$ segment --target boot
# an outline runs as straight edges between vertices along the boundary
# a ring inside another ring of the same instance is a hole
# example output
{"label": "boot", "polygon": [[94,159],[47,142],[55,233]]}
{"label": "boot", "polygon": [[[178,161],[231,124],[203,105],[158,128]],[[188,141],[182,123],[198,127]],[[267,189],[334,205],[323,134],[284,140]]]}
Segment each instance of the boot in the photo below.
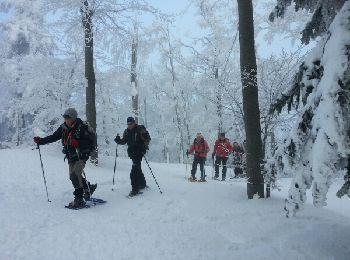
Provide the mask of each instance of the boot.
{"label": "boot", "polygon": [[76,209],[77,209],[85,207],[85,202],[82,196],[81,198],[80,196],[78,197],[76,196],[72,202],[70,202],[68,206],[71,208]]}
{"label": "boot", "polygon": [[97,188],[97,184],[90,184],[89,182],[88,186],[89,184],[89,189],[84,189],[84,198],[86,201],[89,200],[96,189]]}
{"label": "boot", "polygon": [[139,195],[139,191],[137,190],[134,190],[130,191],[130,192],[128,196],[129,197],[133,197],[137,195],[138,193]]}

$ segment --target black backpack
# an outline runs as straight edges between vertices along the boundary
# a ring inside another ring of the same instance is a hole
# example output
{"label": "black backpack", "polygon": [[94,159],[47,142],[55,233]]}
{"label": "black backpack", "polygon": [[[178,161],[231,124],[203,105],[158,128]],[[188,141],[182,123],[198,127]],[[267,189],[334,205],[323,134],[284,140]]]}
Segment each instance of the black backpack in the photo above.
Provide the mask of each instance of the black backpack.
{"label": "black backpack", "polygon": [[151,138],[148,131],[147,130],[144,125],[138,125],[138,126],[137,130],[139,134],[141,139],[144,143],[146,147],[147,150],[148,148],[149,144],[151,140]]}
{"label": "black backpack", "polygon": [[97,149],[97,137],[96,133],[92,127],[91,127],[87,121],[83,121],[82,124],[83,125],[86,127],[87,131],[87,138],[89,141],[89,146],[87,148],[88,152],[90,153]]}

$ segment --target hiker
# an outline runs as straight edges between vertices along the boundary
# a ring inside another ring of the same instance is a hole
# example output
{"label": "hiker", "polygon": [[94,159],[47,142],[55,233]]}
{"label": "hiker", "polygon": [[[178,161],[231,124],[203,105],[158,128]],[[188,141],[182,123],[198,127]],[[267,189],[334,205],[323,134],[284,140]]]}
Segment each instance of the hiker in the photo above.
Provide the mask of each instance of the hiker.
{"label": "hiker", "polygon": [[87,122],[83,122],[78,116],[77,111],[73,108],[69,108],[63,113],[64,122],[53,134],[42,138],[38,136],[34,137],[34,142],[38,145],[43,145],[61,140],[63,147],[62,151],[65,155],[65,159],[68,159],[69,171],[69,176],[74,188],[73,196],[74,194],[74,200],[69,203],[68,207],[73,208],[81,208],[85,206],[85,200],[89,200],[96,188],[98,184],[90,184],[86,179],[85,174],[83,174],[85,165],[91,153],[95,149],[96,141],[96,136],[94,131],[88,124]]}
{"label": "hiker", "polygon": [[229,154],[232,152],[233,148],[231,144],[230,143],[228,138],[225,138],[225,133],[220,133],[219,136],[218,140],[216,140],[214,147],[214,149],[212,155],[212,157],[213,161],[215,156],[215,174],[214,179],[218,179],[219,177],[219,167],[222,162],[223,169],[222,167],[222,181],[225,181],[226,178],[227,166],[226,166]]}
{"label": "hiker", "polygon": [[132,160],[132,168],[130,174],[131,183],[132,189],[128,196],[132,197],[139,194],[140,190],[144,189],[147,187],[145,178],[141,168],[141,162],[143,157],[148,149],[151,138],[148,132],[144,126],[136,124],[134,117],[127,117],[127,127],[124,132],[122,139],[118,134],[114,140],[117,144],[123,145],[127,144],[128,146],[127,150],[129,158]]}
{"label": "hiker", "polygon": [[243,161],[243,154],[245,153],[242,147],[236,142],[234,142],[233,145],[233,157],[234,171],[235,175],[234,178],[238,178],[243,176],[243,171],[242,167]]}
{"label": "hiker", "polygon": [[209,147],[207,141],[206,141],[201,133],[197,133],[196,138],[195,138],[193,143],[188,151],[186,151],[186,155],[192,154],[194,151],[194,158],[192,166],[191,175],[191,180],[195,181],[196,179],[195,175],[197,170],[197,165],[200,164],[201,177],[200,180],[201,181],[205,182],[205,176],[204,165],[206,160],[207,154],[209,151]]}

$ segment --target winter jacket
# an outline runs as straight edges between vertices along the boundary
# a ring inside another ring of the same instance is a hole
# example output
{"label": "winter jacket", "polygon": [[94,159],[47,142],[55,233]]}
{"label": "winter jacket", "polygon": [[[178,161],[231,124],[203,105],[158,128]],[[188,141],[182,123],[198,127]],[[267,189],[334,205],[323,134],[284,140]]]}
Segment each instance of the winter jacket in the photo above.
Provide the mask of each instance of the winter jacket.
{"label": "winter jacket", "polygon": [[219,140],[221,139],[216,140],[214,147],[213,153],[213,157],[215,154],[217,157],[228,158],[229,154],[232,152],[233,148],[228,139],[226,138],[222,140]]}
{"label": "winter jacket", "polygon": [[202,158],[206,158],[209,151],[209,147],[207,141],[203,140],[205,139],[203,138],[198,141],[195,139],[188,152],[190,154],[192,154],[194,151],[194,156],[197,157]]}
{"label": "winter jacket", "polygon": [[127,144],[128,146],[127,153],[128,151],[128,156],[132,159],[138,158],[142,158],[148,148],[149,143],[151,139],[151,138],[148,132],[144,126],[135,124],[135,126],[131,129],[125,129],[123,136],[118,143],[122,145]]}
{"label": "winter jacket", "polygon": [[[80,159],[82,160],[86,160],[89,158],[91,151],[91,143],[95,140],[91,140],[89,132],[89,126],[85,123],[78,117],[72,126],[73,127],[69,127],[64,123],[51,135],[40,139],[40,145],[51,143],[57,141],[61,139],[63,147],[62,151],[65,155],[69,163],[77,161]],[[78,144],[78,149],[74,148],[70,143],[72,139],[77,140]]]}

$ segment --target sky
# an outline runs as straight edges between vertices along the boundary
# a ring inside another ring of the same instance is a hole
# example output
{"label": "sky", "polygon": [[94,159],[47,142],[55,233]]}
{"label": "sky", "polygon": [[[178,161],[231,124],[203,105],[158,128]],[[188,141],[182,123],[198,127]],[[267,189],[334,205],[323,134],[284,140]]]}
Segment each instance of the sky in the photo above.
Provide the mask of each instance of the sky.
{"label": "sky", "polygon": [[[189,34],[192,38],[192,36],[199,36],[202,34],[201,30],[197,24],[198,16],[196,15],[196,11],[194,5],[189,2],[191,1],[185,0],[170,1],[168,0],[147,0],[150,4],[164,12],[169,13],[174,13],[179,15],[174,24],[174,31],[176,31],[176,35],[188,40]],[[274,40],[269,44],[264,38],[264,34],[260,33],[255,39],[257,48],[257,53],[259,57],[266,58],[273,54],[280,54],[284,50],[293,50],[297,48],[300,43],[297,42],[293,44],[289,39],[286,39],[282,36],[275,36]],[[267,1],[271,1],[276,2],[275,0],[264,0]],[[266,15],[266,21],[268,18],[268,12]],[[259,4],[264,2],[259,0]],[[260,9],[263,10],[261,7],[260,5]]]}

